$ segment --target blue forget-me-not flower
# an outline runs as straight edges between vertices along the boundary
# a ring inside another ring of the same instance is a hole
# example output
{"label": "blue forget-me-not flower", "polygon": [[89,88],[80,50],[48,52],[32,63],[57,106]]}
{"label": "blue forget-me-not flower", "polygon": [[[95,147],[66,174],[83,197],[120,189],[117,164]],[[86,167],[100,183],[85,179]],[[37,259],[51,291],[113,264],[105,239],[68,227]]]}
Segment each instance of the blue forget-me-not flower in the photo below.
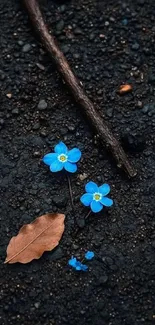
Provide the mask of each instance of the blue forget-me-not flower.
{"label": "blue forget-me-not flower", "polygon": [[108,184],[104,184],[98,187],[97,184],[91,181],[87,183],[85,187],[86,192],[85,194],[81,196],[80,201],[86,206],[90,206],[91,210],[95,213],[100,212],[103,208],[103,206],[109,207],[112,206],[113,202],[113,200],[105,196],[110,193],[110,187]]}
{"label": "blue forget-me-not flower", "polygon": [[68,262],[69,265],[73,267],[76,271],[87,271],[88,270],[88,266],[83,264],[79,261],[76,261],[78,260],[74,257],[72,257]]}
{"label": "blue forget-me-not flower", "polygon": [[57,144],[54,149],[55,152],[46,154],[43,158],[43,162],[47,165],[50,166],[50,171],[53,172],[58,172],[62,170],[63,168],[67,171],[71,173],[75,173],[77,171],[77,167],[76,163],[80,160],[81,156],[81,152],[78,148],[74,148],[70,150],[68,150],[67,146],[62,142],[61,142]]}
{"label": "blue forget-me-not flower", "polygon": [[94,255],[94,252],[90,251],[87,251],[85,254],[85,259],[90,260],[94,257],[95,253]]}

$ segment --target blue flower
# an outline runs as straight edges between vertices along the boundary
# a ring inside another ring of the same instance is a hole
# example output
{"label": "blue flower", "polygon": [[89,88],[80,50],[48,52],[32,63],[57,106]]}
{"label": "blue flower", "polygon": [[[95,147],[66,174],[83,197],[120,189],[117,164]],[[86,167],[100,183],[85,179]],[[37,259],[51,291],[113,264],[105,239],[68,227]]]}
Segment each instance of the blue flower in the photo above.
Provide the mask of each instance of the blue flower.
{"label": "blue flower", "polygon": [[74,268],[75,268],[77,263],[77,259],[73,257],[69,260],[68,264]]}
{"label": "blue flower", "polygon": [[86,192],[85,194],[81,196],[80,201],[86,206],[90,206],[92,211],[95,213],[100,212],[103,208],[103,206],[109,207],[113,205],[113,200],[105,196],[110,192],[110,186],[107,184],[103,184],[103,185],[98,187],[97,184],[91,181],[87,183],[85,187]]}
{"label": "blue flower", "polygon": [[94,252],[90,251],[88,251],[85,253],[85,257],[87,260],[91,260],[94,256]]}
{"label": "blue flower", "polygon": [[75,173],[77,171],[77,167],[76,163],[80,160],[81,156],[81,152],[78,148],[74,148],[70,150],[68,150],[67,146],[62,142],[61,142],[57,144],[54,149],[55,152],[46,154],[43,158],[43,162],[47,165],[50,166],[50,171],[53,172],[58,172],[62,170],[63,168],[67,171],[71,173]]}
{"label": "blue flower", "polygon": [[88,267],[80,262],[81,261],[77,261],[77,259],[73,257],[68,261],[68,264],[73,267],[76,271],[87,271],[88,269]]}

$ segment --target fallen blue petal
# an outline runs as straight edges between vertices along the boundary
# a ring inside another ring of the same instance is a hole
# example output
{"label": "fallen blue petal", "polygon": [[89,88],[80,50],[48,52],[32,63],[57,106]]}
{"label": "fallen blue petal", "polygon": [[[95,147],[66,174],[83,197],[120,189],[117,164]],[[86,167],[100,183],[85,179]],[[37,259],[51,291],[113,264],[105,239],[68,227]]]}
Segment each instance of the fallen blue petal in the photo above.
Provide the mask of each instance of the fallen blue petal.
{"label": "fallen blue petal", "polygon": [[88,266],[84,264],[81,264],[81,270],[85,272],[86,271],[88,270]]}
{"label": "fallen blue petal", "polygon": [[76,268],[77,263],[77,259],[73,257],[68,261],[68,263],[69,265],[75,268]]}
{"label": "fallen blue petal", "polygon": [[91,260],[94,256],[94,252],[90,251],[88,251],[85,253],[85,257],[87,260]]}
{"label": "fallen blue petal", "polygon": [[80,261],[77,261],[76,264],[76,268],[75,266],[76,271],[81,271],[82,269],[81,265],[82,265]]}
{"label": "fallen blue petal", "polygon": [[88,267],[80,262],[81,261],[77,261],[77,259],[73,257],[68,261],[68,264],[73,267],[76,271],[87,271]]}

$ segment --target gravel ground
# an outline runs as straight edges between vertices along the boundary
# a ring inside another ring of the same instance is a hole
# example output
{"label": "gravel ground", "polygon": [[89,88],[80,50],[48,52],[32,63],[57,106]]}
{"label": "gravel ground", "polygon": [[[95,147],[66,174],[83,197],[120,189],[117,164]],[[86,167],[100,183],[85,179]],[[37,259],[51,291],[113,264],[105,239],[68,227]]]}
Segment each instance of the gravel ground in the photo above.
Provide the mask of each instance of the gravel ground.
{"label": "gravel ground", "polygon": [[[155,222],[154,214],[155,206],[155,96],[155,2],[151,0],[108,0],[86,0],[58,2],[41,0],[41,6],[46,18],[49,28],[53,29],[60,45],[74,71],[83,84],[90,98],[100,106],[100,112],[110,123],[114,133],[119,135],[130,159],[138,171],[138,176],[132,181],[119,171],[90,128],[62,82],[53,64],[32,31],[27,15],[21,5],[20,1],[0,0],[0,29],[1,33],[0,74],[1,103],[0,112],[0,191],[1,197],[0,208],[1,234],[0,251],[0,324],[41,325],[74,325],[126,325],[153,324],[155,317],[155,234],[154,230]],[[66,229],[59,247],[52,253],[45,253],[41,259],[26,265],[4,265],[5,253],[10,238],[17,233],[20,227],[48,211],[58,211],[66,213]],[[77,174],[72,176],[72,184],[75,201],[75,213],[72,212],[69,199],[67,182],[64,175],[52,175],[40,160],[59,140],[63,140],[69,147],[79,146],[83,154]],[[87,211],[79,202],[79,197],[84,191],[84,186],[90,179],[100,184],[107,181],[111,186],[111,196],[115,202],[114,207],[92,216],[85,222],[84,217]],[[89,273],[76,273],[67,266],[68,259],[73,255],[81,258],[88,249],[96,252],[96,258],[89,263]],[[132,85],[134,91],[123,96],[118,95],[118,89],[123,83]],[[81,231],[75,236],[77,222]]]}

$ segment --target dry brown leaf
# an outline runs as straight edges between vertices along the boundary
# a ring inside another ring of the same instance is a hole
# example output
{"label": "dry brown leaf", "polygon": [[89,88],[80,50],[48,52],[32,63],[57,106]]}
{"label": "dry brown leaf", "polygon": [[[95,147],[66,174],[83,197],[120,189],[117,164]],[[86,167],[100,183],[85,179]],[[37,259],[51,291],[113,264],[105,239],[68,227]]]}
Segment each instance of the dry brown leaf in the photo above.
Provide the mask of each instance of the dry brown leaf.
{"label": "dry brown leaf", "polygon": [[17,236],[12,237],[7,248],[7,255],[6,259],[4,263],[8,263],[12,264],[18,262],[25,264],[28,263],[34,259],[39,259],[45,251],[50,251],[54,249],[58,244],[61,238],[65,228],[64,223],[65,215],[56,213],[49,213],[35,219],[32,223],[24,225],[20,230]]}
{"label": "dry brown leaf", "polygon": [[126,85],[121,85],[119,89],[119,93],[122,94],[124,94],[128,92],[132,91],[132,86],[129,84],[124,84]]}

